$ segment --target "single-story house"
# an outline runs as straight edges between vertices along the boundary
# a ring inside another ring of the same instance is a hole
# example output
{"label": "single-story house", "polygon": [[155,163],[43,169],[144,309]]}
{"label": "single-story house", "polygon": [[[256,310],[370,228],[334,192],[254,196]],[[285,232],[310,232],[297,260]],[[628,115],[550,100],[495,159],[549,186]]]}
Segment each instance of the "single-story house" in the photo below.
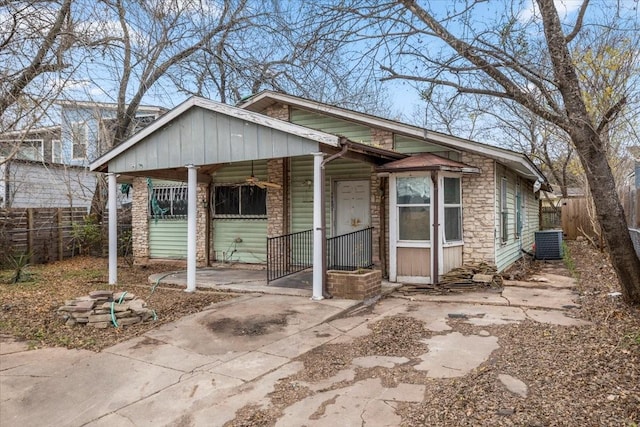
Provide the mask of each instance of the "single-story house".
{"label": "single-story house", "polygon": [[[276,92],[263,91],[235,107],[196,97],[190,98],[117,147],[95,160],[90,166],[91,170],[108,173],[114,193],[117,180],[133,183],[133,250],[136,263],[155,258],[187,258],[188,289],[195,289],[195,268],[219,261],[261,263],[289,273],[291,265],[314,266],[314,298],[321,298],[325,268],[372,264],[393,282],[436,283],[444,273],[466,263],[484,261],[503,270],[522,257],[522,249],[531,250],[539,224],[538,191],[550,187],[544,175],[524,154],[390,120]],[[115,270],[109,279],[115,281]]]}

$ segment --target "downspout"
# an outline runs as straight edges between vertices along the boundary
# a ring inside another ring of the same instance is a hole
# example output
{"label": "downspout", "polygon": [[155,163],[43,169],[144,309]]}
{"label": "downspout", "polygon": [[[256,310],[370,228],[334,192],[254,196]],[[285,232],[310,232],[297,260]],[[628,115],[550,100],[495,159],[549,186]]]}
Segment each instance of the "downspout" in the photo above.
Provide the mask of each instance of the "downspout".
{"label": "downspout", "polygon": [[323,234],[322,243],[322,294],[324,298],[332,298],[333,296],[329,294],[326,288],[326,270],[327,257],[326,234],[326,209],[325,202],[326,204],[325,187],[325,166],[330,162],[343,156],[347,153],[349,147],[344,137],[341,137],[339,142],[342,146],[341,151],[330,156],[322,161],[320,175],[321,173],[321,204],[322,208],[321,219],[321,226]]}
{"label": "downspout", "polygon": [[440,240],[439,235],[440,231],[439,216],[439,198],[438,175],[434,170],[431,174],[434,190],[434,209],[432,245],[433,274],[432,275],[432,284],[439,284],[439,246]]}

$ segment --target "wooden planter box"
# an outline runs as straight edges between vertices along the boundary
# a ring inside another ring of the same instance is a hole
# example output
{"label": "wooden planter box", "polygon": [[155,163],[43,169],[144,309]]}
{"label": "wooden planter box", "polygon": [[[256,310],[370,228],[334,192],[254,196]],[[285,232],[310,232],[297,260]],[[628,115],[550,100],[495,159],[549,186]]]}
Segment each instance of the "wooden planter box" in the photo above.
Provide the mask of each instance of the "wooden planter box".
{"label": "wooden planter box", "polygon": [[380,295],[381,291],[381,270],[363,270],[346,271],[334,270],[327,271],[327,291],[336,298],[363,300],[371,299]]}

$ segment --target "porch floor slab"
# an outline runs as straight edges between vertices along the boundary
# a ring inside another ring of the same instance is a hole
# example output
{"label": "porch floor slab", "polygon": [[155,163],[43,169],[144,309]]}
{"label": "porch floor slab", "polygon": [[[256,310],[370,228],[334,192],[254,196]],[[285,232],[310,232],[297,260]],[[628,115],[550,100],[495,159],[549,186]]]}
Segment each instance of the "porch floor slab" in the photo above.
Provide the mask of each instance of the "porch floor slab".
{"label": "porch floor slab", "polygon": [[[196,269],[196,288],[209,289],[242,293],[257,293],[279,295],[312,297],[312,270],[303,271],[267,283],[266,270],[262,269],[215,267]],[[187,281],[187,272],[184,270],[165,273],[160,273],[149,276],[148,280],[151,285],[164,285],[186,287]],[[382,281],[382,294],[386,294],[401,286],[401,284]]]}

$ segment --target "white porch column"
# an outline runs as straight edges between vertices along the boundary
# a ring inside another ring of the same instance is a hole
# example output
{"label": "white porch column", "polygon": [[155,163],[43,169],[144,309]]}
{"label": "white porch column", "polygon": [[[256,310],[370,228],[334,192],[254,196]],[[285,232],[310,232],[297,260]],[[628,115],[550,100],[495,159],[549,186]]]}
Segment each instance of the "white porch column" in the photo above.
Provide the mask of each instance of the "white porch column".
{"label": "white porch column", "polygon": [[312,153],[314,157],[314,176],[313,181],[314,185],[313,202],[313,271],[312,300],[323,300],[323,292],[322,288],[324,271],[323,270],[323,260],[322,241],[325,237],[325,232],[322,227],[322,218],[324,206],[322,206],[322,165],[324,154],[320,152]]}
{"label": "white porch column", "polygon": [[108,231],[109,235],[108,240],[109,274],[109,285],[115,285],[117,282],[117,219],[117,177],[115,173],[107,173],[108,179]]}
{"label": "white porch column", "polygon": [[197,167],[191,164],[186,166],[188,171],[188,211],[187,262],[187,285],[186,292],[194,292],[196,289],[196,253],[197,247],[196,243],[197,221]]}

